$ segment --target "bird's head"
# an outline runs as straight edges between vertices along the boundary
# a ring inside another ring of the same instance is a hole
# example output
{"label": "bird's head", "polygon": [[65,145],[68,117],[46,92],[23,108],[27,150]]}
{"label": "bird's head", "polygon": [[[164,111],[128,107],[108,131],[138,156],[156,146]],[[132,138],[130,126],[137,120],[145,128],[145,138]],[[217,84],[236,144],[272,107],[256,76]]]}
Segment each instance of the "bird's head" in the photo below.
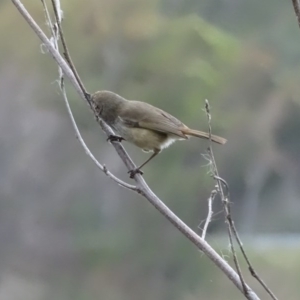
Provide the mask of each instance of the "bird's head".
{"label": "bird's head", "polygon": [[94,93],[91,97],[91,101],[97,114],[105,121],[108,122],[117,117],[120,105],[126,101],[124,98],[113,92],[104,90],[102,91],[98,91]]}

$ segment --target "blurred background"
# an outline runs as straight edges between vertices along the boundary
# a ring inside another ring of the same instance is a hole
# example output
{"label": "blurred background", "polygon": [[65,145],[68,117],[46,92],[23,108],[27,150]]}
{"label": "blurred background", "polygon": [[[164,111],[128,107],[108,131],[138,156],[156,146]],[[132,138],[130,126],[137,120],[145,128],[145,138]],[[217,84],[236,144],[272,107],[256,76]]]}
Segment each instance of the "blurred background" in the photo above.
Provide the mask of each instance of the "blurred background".
{"label": "blurred background", "polygon": [[[63,2],[65,35],[75,64],[88,90],[110,89],[127,98],[146,101],[170,112],[192,127],[207,130],[206,116],[203,111],[205,99],[209,99],[212,109],[213,132],[228,139],[226,146],[214,146],[220,174],[229,184],[234,219],[248,254],[256,270],[280,299],[296,299],[300,292],[299,282],[300,268],[299,252],[300,244],[300,136],[300,67],[300,33],[291,1],[269,0],[260,1],[224,0],[75,0]],[[57,85],[57,66],[49,55],[43,55],[44,50],[40,42],[10,1],[0,1],[0,8],[0,243],[0,300],[92,299],[119,300],[146,300],[243,299],[241,295],[227,278],[171,225],[143,198],[117,186],[96,168],[77,141]],[[191,139],[187,143],[178,143],[164,151],[144,169],[146,180],[161,199],[193,229],[200,234],[207,211],[207,200],[215,183],[209,175],[207,162],[203,157],[207,148],[207,141]],[[69,99],[83,137],[96,157],[118,176],[129,182],[127,171],[95,121],[87,106],[68,85]],[[214,204],[214,217],[209,229],[207,240],[231,263],[222,207],[217,199]],[[26,0],[24,4],[43,28],[47,30],[40,1]],[[125,147],[138,165],[149,156],[125,142]],[[267,296],[249,275],[245,275],[251,285],[264,300]],[[249,273],[243,263],[244,274]]]}

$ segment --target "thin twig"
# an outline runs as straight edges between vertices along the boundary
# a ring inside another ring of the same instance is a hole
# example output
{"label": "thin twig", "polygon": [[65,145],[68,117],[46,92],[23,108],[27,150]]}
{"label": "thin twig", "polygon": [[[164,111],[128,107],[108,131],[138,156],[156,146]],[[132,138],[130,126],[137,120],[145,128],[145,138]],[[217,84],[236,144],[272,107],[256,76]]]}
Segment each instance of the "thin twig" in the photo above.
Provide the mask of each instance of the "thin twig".
{"label": "thin twig", "polygon": [[67,97],[63,81],[61,81],[63,85],[60,85],[62,93],[69,116],[76,134],[76,137],[81,144],[84,149],[86,153],[94,162],[99,169],[106,175],[110,178],[112,179],[119,185],[130,190],[137,191],[137,187],[133,185],[127,183],[123,181],[114,175],[109,171],[105,165],[101,165],[99,162],[91,152],[84,141],[77,126],[76,122],[72,113]]}
{"label": "thin twig", "polygon": [[[136,191],[137,187],[133,185],[127,183],[123,181],[114,175],[108,170],[106,166],[100,164],[99,162],[91,152],[84,141],[81,135],[77,125],[70,106],[67,96],[65,88],[64,80],[64,76],[61,68],[59,65],[59,86],[63,96],[66,107],[74,129],[77,140],[80,142],[85,152],[93,161],[100,170],[107,176],[115,181],[119,185],[125,188]],[[58,44],[59,36],[63,36],[53,27],[51,19],[45,2],[42,0],[45,12],[45,17],[47,21],[48,26],[52,35],[52,39],[54,42],[54,46],[57,51],[59,49]],[[56,24],[59,29],[60,27],[60,23],[62,19],[61,12],[57,7],[59,1],[56,0],[56,2],[52,2],[55,8],[56,14]],[[60,15],[57,13],[60,12]]]}
{"label": "thin twig", "polygon": [[[233,258],[237,269],[238,274],[242,275],[241,273],[233,243],[232,234],[233,234],[238,244],[244,258],[248,266],[250,272],[253,277],[258,281],[273,300],[279,300],[275,295],[260,277],[256,272],[252,266],[248,257],[247,256],[242,244],[241,240],[239,237],[238,232],[234,224],[232,217],[231,208],[229,200],[229,188],[228,184],[224,179],[219,176],[217,167],[213,152],[211,146],[210,146],[208,150],[211,161],[213,177],[218,183],[218,187],[222,200],[224,206],[225,216],[227,221],[229,238],[231,250],[233,254]],[[211,120],[210,107],[208,102],[206,99],[206,103],[205,107],[208,120],[209,128],[209,135],[211,135]],[[225,193],[223,188],[224,186],[226,191]]]}
{"label": "thin twig", "polygon": [[211,125],[211,119],[210,106],[208,101],[206,98],[205,103],[205,108],[208,121],[209,133],[209,138],[210,144],[208,148],[208,153],[210,157],[212,164],[212,171],[213,175],[217,182],[218,191],[221,197],[228,226],[227,225],[229,239],[231,250],[233,257],[234,263],[242,284],[244,293],[246,295],[248,294],[248,290],[244,279],[242,273],[237,257],[233,242],[232,235],[232,230],[230,222],[228,222],[228,217],[229,219],[230,215],[228,207],[229,205],[228,198],[225,197],[225,194],[223,190],[222,183],[223,180],[220,180],[220,178],[217,167],[214,155],[212,148],[211,136],[212,132]]}
{"label": "thin twig", "polygon": [[214,188],[211,192],[210,197],[208,199],[208,211],[204,226],[203,227],[201,238],[205,239],[209,223],[210,223],[213,215],[212,204],[216,195],[217,195],[217,192]]}
{"label": "thin twig", "polygon": [[223,179],[219,177],[215,176],[215,179],[217,179],[221,181],[226,188],[226,193],[227,193],[225,197],[227,201],[227,208],[228,212],[227,219],[228,222],[232,232],[238,244],[244,258],[248,266],[248,268],[252,276],[258,281],[273,300],[279,300],[266,284],[255,271],[245,251],[242,243],[237,230],[234,224],[234,222],[232,218],[231,208],[230,204],[228,200],[229,194],[229,187],[226,181]]}
{"label": "thin twig", "polygon": [[[54,42],[53,43],[53,45],[58,52],[59,50],[58,42],[59,38],[59,35],[56,26],[53,26],[53,23],[50,16],[46,3],[44,0],[42,0],[42,4],[44,9],[45,14],[46,24],[49,29],[51,36],[50,41]],[[62,79],[63,81],[63,75],[62,70],[60,66],[58,66],[59,77],[61,81]]]}
{"label": "thin twig", "polygon": [[[164,216],[187,238],[200,250],[207,255],[207,256],[233,283],[243,294],[244,289],[242,284],[238,275],[234,270],[212,247],[189,227],[164,204],[153,192],[148,186],[141,175],[138,174],[133,177],[137,184],[137,188],[136,192],[140,194],[144,197]],[[82,99],[86,100],[85,96],[69,66],[54,47],[40,28],[32,18],[23,5],[19,0],[11,0],[24,18],[45,45],[53,57],[62,69],[65,75],[70,81]],[[111,143],[128,169],[129,171],[135,166],[122,145],[119,143]],[[97,118],[102,129],[108,136],[114,133],[109,126],[98,118]],[[248,291],[246,298],[250,300],[259,300],[259,299],[255,292],[247,286]]]}
{"label": "thin twig", "polygon": [[45,0],[41,0],[43,7],[45,15],[46,22],[47,26],[49,29],[51,36],[54,36],[55,35],[53,29],[52,21],[46,4]]}
{"label": "thin twig", "polygon": [[52,0],[52,3],[55,17],[59,32],[59,33],[64,51],[63,54],[71,69],[85,97],[89,104],[90,104],[90,95],[86,90],[82,81],[81,80],[79,75],[75,67],[71,58],[63,32],[61,24],[62,17],[60,8],[57,7],[57,2],[60,2],[57,0]]}
{"label": "thin twig", "polygon": [[229,223],[230,221],[232,225],[232,230],[236,240],[238,244],[244,258],[248,266],[248,268],[251,274],[263,287],[273,300],[278,300],[278,298],[276,296],[270,289],[254,269],[245,251],[242,243],[238,233],[235,226],[233,222],[230,217]]}

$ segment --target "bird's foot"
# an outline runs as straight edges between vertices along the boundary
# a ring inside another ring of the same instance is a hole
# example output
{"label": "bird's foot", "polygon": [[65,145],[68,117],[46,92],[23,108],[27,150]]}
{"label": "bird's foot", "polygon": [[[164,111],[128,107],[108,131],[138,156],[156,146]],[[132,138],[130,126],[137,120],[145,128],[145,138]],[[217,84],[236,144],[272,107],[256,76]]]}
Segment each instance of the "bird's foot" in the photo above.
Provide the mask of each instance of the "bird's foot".
{"label": "bird's foot", "polygon": [[139,169],[138,168],[128,171],[129,175],[130,173],[130,178],[135,178],[133,177],[137,174],[143,175],[143,172]]}
{"label": "bird's foot", "polygon": [[110,135],[107,139],[107,141],[112,142],[121,142],[126,139],[123,138],[123,137],[115,135]]}

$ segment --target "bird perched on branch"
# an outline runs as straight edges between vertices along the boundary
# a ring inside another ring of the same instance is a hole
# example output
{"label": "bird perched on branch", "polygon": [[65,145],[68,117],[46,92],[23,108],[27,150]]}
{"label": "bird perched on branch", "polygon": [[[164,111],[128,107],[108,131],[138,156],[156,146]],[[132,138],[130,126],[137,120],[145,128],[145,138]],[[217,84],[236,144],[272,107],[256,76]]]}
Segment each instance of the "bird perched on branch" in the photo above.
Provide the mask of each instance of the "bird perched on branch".
{"label": "bird perched on branch", "polygon": [[211,138],[212,141],[219,144],[225,144],[227,140],[221,137],[214,135],[210,137],[208,133],[192,129],[188,127],[176,118],[168,113],[147,103],[138,101],[128,100],[115,93],[108,91],[98,91],[91,96],[91,101],[97,114],[114,130],[117,135],[110,136],[107,140],[114,141],[120,141],[125,140],[137,146],[146,152],[153,152],[153,154],[142,164],[139,167],[128,172],[131,178],[137,173],[143,174],[140,169],[164,149],[168,147],[177,140],[186,140],[191,136],[207,139]]}

